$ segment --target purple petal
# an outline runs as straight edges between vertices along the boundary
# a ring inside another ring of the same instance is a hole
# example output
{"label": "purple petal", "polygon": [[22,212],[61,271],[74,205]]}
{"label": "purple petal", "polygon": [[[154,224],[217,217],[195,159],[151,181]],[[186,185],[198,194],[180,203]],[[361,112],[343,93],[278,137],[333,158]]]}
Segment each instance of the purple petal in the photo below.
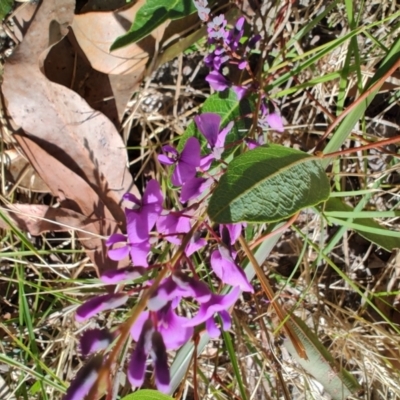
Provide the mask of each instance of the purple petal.
{"label": "purple petal", "polygon": [[130,254],[132,262],[135,266],[148,267],[148,263],[147,258],[150,251],[150,244],[148,240],[138,243],[132,243],[129,245],[130,249]]}
{"label": "purple petal", "polygon": [[86,356],[95,352],[106,349],[110,345],[114,339],[114,335],[106,329],[99,329],[95,328],[97,329],[92,329],[85,331],[82,335],[80,339],[80,346],[82,355]]}
{"label": "purple petal", "polygon": [[130,209],[125,209],[125,213],[127,226],[127,232],[128,240],[130,243],[141,242],[149,239],[149,233],[153,227],[150,226],[151,222],[148,218],[148,214],[143,210],[144,206],[143,208],[134,210]]}
{"label": "purple petal", "polygon": [[247,92],[248,88],[244,86],[239,86],[235,85],[232,87],[234,91],[235,92],[238,99],[239,100],[243,99],[243,98]]}
{"label": "purple petal", "polygon": [[209,73],[205,79],[215,91],[223,91],[229,87],[230,83],[223,75],[216,71],[213,71]]}
{"label": "purple petal", "polygon": [[153,179],[148,182],[142,200],[141,208],[132,210],[127,208],[125,211],[127,222],[127,227],[128,239],[130,243],[136,243],[146,241],[149,237],[149,233],[155,225],[156,221],[162,210],[162,205],[163,199],[160,187],[157,181]]}
{"label": "purple petal", "polygon": [[91,298],[80,306],[76,312],[76,317],[75,317],[78,322],[81,322],[102,311],[113,309],[125,304],[128,299],[127,295],[123,293],[114,293],[112,294],[108,294]]}
{"label": "purple petal", "polygon": [[171,304],[167,304],[167,305],[157,312],[158,322],[158,330],[163,336],[165,345],[167,349],[173,350],[178,348],[189,341],[193,334],[193,327],[183,327],[183,324],[187,322],[188,319],[177,315],[172,309]]}
{"label": "purple petal", "polygon": [[257,43],[257,42],[261,40],[261,35],[257,34],[251,38],[248,42],[247,46],[251,49],[255,48],[255,46]]}
{"label": "purple petal", "polygon": [[141,333],[143,329],[143,326],[148,319],[150,314],[149,311],[143,311],[138,317],[130,329],[130,333],[133,340],[138,341],[140,337]]}
{"label": "purple petal", "polygon": [[220,336],[220,330],[217,326],[213,317],[211,318],[209,318],[206,322],[206,329],[210,338],[216,338]]}
{"label": "purple petal", "polygon": [[196,175],[196,167],[192,166],[180,161],[178,161],[171,178],[171,181],[174,186],[181,186],[186,182],[191,179]]}
{"label": "purple petal", "polygon": [[[182,212],[175,212],[171,211],[168,215],[159,217],[157,224],[157,231],[161,234],[169,235],[172,234],[181,234],[189,232],[191,227],[190,224],[190,217],[182,214]],[[181,242],[181,238],[175,235],[171,236],[166,236],[165,239],[171,243],[179,245]]]}
{"label": "purple petal", "polygon": [[139,278],[143,275],[145,271],[143,268],[137,267],[127,266],[129,267],[119,269],[106,271],[101,274],[100,278],[104,284],[117,284],[125,280],[134,280]]}
{"label": "purple petal", "polygon": [[181,294],[181,290],[171,277],[168,277],[160,284],[156,291],[153,295],[149,300],[147,305],[150,311],[158,311],[163,307],[170,301],[171,301]]}
{"label": "purple petal", "polygon": [[244,60],[238,63],[238,69],[241,70],[245,69],[247,65],[247,62],[248,61]]}
{"label": "purple petal", "polygon": [[180,186],[190,179],[196,175],[196,169],[200,164],[200,144],[197,138],[192,137],[187,140],[178,162],[171,179],[172,183],[176,186]]}
{"label": "purple petal", "polygon": [[184,273],[176,271],[171,277],[174,282],[178,285],[182,292],[181,295],[183,297],[191,297],[195,298],[199,302],[206,302],[212,297],[212,293],[206,284],[192,277],[190,277]]}
{"label": "purple petal", "polygon": [[98,355],[93,358],[82,368],[81,368],[69,387],[63,399],[64,400],[80,400],[84,399],[97,380],[98,373],[102,365],[103,357],[102,355]]}
{"label": "purple petal", "polygon": [[241,31],[243,30],[245,19],[244,17],[240,17],[237,21],[235,25],[235,30],[240,32]]}
{"label": "purple petal", "polygon": [[266,116],[266,120],[269,126],[273,129],[280,133],[284,132],[284,128],[283,121],[280,115],[274,112],[272,113],[271,113]]}
{"label": "purple petal", "polygon": [[215,159],[214,153],[213,155],[212,153],[210,154],[205,156],[201,158],[200,164],[200,168],[204,171],[208,171],[212,163]]}
{"label": "purple petal", "polygon": [[158,157],[159,162],[166,165],[172,165],[177,161],[173,159],[172,158],[162,154],[159,154]]}
{"label": "purple petal", "polygon": [[182,272],[177,271],[171,276],[173,281],[178,285],[181,290],[180,296],[185,297],[192,297],[196,299],[200,303],[208,301],[211,297],[212,293],[208,287],[205,283],[198,280],[187,275]]}
{"label": "purple petal", "polygon": [[152,179],[148,182],[143,197],[143,205],[149,205],[151,204],[156,205],[160,208],[160,212],[161,211],[163,200],[161,189],[159,184],[156,180]]}
{"label": "purple petal", "polygon": [[236,286],[229,294],[225,295],[219,295],[213,294],[210,299],[206,303],[202,303],[196,316],[188,321],[187,323],[184,323],[184,326],[196,326],[206,321],[210,318],[214,316],[214,314],[223,310],[227,310],[236,302],[238,298],[240,293],[240,289]]}
{"label": "purple petal", "polygon": [[181,191],[180,200],[183,204],[190,200],[196,198],[202,194],[212,183],[212,179],[200,178],[195,177],[190,180],[184,184]]}
{"label": "purple petal", "polygon": [[[246,224],[240,223],[236,223],[234,224],[228,224],[224,225],[228,231],[229,233],[230,240],[229,244],[233,245],[238,239],[242,231],[242,227],[245,226],[246,226]],[[220,229],[220,233],[222,237],[221,229],[222,231],[223,227],[221,224]]]}
{"label": "purple petal", "polygon": [[207,242],[204,238],[200,238],[196,239],[194,234],[185,249],[185,253],[187,257],[189,257],[194,253],[203,247],[207,244]]}
{"label": "purple petal", "polygon": [[221,120],[221,118],[218,114],[212,113],[204,113],[194,117],[194,120],[198,129],[203,135],[207,140],[211,147],[214,147],[217,141],[218,137]]}
{"label": "purple petal", "polygon": [[179,152],[172,146],[168,145],[164,145],[162,148],[164,152],[167,152],[173,154],[174,156],[178,156],[179,154]]}
{"label": "purple petal", "polygon": [[197,138],[193,137],[190,137],[186,142],[186,143],[180,157],[180,160],[187,164],[192,166],[197,167],[200,165],[200,153],[201,151],[200,144]]}
{"label": "purple petal", "polygon": [[168,364],[168,359],[164,342],[161,333],[157,331],[155,331],[152,336],[152,345],[153,351],[151,352],[151,356],[154,364],[155,372],[155,379],[157,388],[160,392],[165,393],[169,393],[170,389],[170,376]]}
{"label": "purple petal", "polygon": [[121,242],[126,243],[126,235],[120,234],[121,233],[117,233],[110,235],[110,236],[106,241],[106,246],[110,246],[116,243],[120,243]]}
{"label": "purple petal", "polygon": [[236,265],[229,252],[225,247],[219,246],[219,249],[214,251],[211,256],[211,266],[213,270],[218,277],[224,283],[233,286],[238,286],[242,291],[254,292],[254,289],[248,281],[246,276],[244,272],[240,267]]}
{"label": "purple petal", "polygon": [[223,310],[219,312],[219,313],[222,323],[223,330],[226,331],[230,329],[231,327],[231,317],[229,313],[227,311]]}
{"label": "purple petal", "polygon": [[230,121],[225,128],[220,131],[222,132],[219,132],[215,146],[216,147],[223,148],[225,143],[225,140],[227,135],[231,130],[234,124],[234,122],[232,121]]}
{"label": "purple petal", "polygon": [[260,145],[256,140],[252,139],[245,139],[245,142],[249,149],[251,150],[255,149],[255,148],[260,146]]}
{"label": "purple petal", "polygon": [[111,260],[118,261],[122,260],[128,256],[129,254],[129,247],[130,246],[126,245],[125,246],[114,249],[109,249],[107,252],[108,256]]}
{"label": "purple petal", "polygon": [[139,387],[143,384],[145,375],[145,370],[146,362],[147,358],[150,353],[152,345],[152,337],[154,330],[152,321],[149,318],[144,324],[134,351],[131,358],[128,368],[128,378],[132,386]]}
{"label": "purple petal", "polygon": [[130,193],[127,193],[123,195],[123,199],[129,201],[133,203],[137,206],[140,206],[142,202],[141,201],[140,199],[139,199],[134,195]]}

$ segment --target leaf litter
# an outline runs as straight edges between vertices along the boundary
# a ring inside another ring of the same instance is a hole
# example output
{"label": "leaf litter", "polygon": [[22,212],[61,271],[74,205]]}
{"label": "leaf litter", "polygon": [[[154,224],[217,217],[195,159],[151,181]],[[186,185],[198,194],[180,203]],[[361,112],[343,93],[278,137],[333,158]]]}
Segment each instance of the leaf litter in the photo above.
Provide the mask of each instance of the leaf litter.
{"label": "leaf litter", "polygon": [[[89,225],[85,225],[86,234],[78,233],[82,243],[99,272],[116,266],[105,257],[105,250],[102,238],[106,235],[124,230],[123,221],[124,215],[120,205],[122,196],[127,192],[138,193],[127,167],[127,156],[122,140],[115,126],[105,115],[89,106],[86,100],[67,87],[50,81],[46,75],[46,61],[54,46],[68,34],[68,26],[73,22],[75,1],[67,0],[60,2],[51,0],[43,3],[38,9],[23,40],[5,65],[2,89],[7,109],[12,119],[13,124],[18,126],[13,136],[37,172],[63,207],[77,213],[81,213],[92,221]],[[73,220],[81,229],[80,218]],[[43,29],[46,25],[49,30]]]}

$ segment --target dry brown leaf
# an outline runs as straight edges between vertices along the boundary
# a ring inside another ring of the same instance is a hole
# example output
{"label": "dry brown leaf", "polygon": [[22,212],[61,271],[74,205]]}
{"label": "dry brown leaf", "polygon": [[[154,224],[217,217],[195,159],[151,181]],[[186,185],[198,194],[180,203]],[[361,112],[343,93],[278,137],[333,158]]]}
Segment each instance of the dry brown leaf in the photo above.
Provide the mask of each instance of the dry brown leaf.
{"label": "dry brown leaf", "polygon": [[32,23],[24,40],[5,66],[3,88],[8,110],[16,124],[23,128],[27,135],[35,138],[42,148],[86,181],[98,195],[117,221],[124,221],[124,214],[120,206],[121,196],[132,189],[132,178],[126,167],[127,159],[122,140],[112,123],[101,113],[93,110],[83,98],[67,88],[49,81],[42,73],[41,68],[48,51],[48,33],[42,28],[57,20],[62,29],[66,33],[66,25],[73,19],[74,0],[57,1],[47,0],[40,7]]}
{"label": "dry brown leaf", "polygon": [[109,74],[118,75],[136,73],[145,66],[150,56],[154,55],[156,40],[159,41],[163,34],[166,25],[163,25],[155,30],[152,35],[145,38],[137,43],[132,44],[112,52],[109,51],[111,45],[116,38],[126,33],[130,27],[137,11],[144,4],[144,0],[139,0],[138,2],[121,10],[104,12],[91,12],[75,16],[72,24],[72,28],[78,43],[93,67],[97,70]]}
{"label": "dry brown leaf", "polygon": [[72,90],[84,99],[95,110],[99,111],[108,117],[118,129],[122,116],[118,115],[115,98],[108,75],[93,69],[78,46],[71,31],[69,34],[51,48],[44,62],[44,72],[46,77],[50,80]]}
{"label": "dry brown leaf", "polygon": [[[112,123],[101,113],[92,109],[79,95],[65,87],[48,80],[43,73],[44,61],[49,51],[49,42],[67,33],[68,24],[72,21],[75,2],[71,0],[47,0],[42,2],[31,24],[23,41],[8,60],[4,73],[3,91],[8,109],[15,123],[24,129],[25,134],[16,134],[15,137],[36,170],[49,187],[52,193],[61,199],[62,206],[80,213],[94,221],[85,228],[89,234],[78,234],[89,255],[99,270],[115,267],[116,263],[106,258],[105,244],[98,236],[105,236],[117,231],[117,223],[124,229],[124,213],[120,206],[122,194],[133,190],[132,178],[126,166],[127,158],[122,140]],[[43,27],[53,27],[55,23],[60,34],[49,35],[49,31]]]}
{"label": "dry brown leaf", "polygon": [[141,0],[135,4],[116,11],[94,11],[76,15],[72,24],[72,28],[76,41],[95,70],[108,74],[120,121],[125,111],[127,103],[138,88],[145,75],[146,65],[150,57],[154,55],[157,41],[159,42],[164,32],[166,25],[161,26],[154,31],[152,36],[147,37],[139,42],[114,51],[110,53],[109,48],[116,38],[128,30],[138,9],[145,3]]}
{"label": "dry brown leaf", "polygon": [[99,273],[108,269],[117,268],[118,264],[106,257],[106,248],[104,242],[100,236],[107,236],[117,231],[117,222],[96,193],[87,182],[45,151],[34,141],[26,136],[16,133],[15,132],[14,136],[39,174],[51,189],[53,195],[59,197],[62,208],[72,210],[83,215],[91,221],[85,227],[84,232],[78,230],[77,234],[81,242]]}
{"label": "dry brown leaf", "polygon": [[[32,204],[12,204],[7,208],[0,210],[8,215],[7,216],[20,230],[28,232],[33,236],[37,236],[45,232],[52,231],[59,231],[57,232],[67,231],[73,229],[79,229],[84,230],[86,225],[92,222],[85,216],[77,212],[63,208],[54,208],[46,205]],[[8,227],[4,220],[0,220],[0,228],[7,229]]]}

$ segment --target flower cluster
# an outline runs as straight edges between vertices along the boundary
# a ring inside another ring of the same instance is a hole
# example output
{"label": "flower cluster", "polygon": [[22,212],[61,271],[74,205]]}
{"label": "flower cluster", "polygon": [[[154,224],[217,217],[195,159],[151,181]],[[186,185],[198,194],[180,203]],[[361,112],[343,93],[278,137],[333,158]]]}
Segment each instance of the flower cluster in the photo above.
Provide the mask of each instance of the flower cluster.
{"label": "flower cluster", "polygon": [[[118,290],[89,299],[76,310],[76,321],[83,322],[103,311],[115,309],[132,301],[133,294],[150,286],[162,267],[162,273],[149,293],[145,309],[125,331],[136,342],[128,365],[128,378],[132,386],[139,387],[144,383],[147,363],[149,359],[153,368],[157,389],[168,394],[170,390],[170,378],[167,351],[177,349],[192,339],[195,327],[204,326],[210,337],[218,337],[222,330],[230,329],[231,321],[229,310],[238,299],[242,291],[253,292],[253,288],[237,260],[236,242],[246,224],[226,224],[215,227],[206,219],[203,206],[218,176],[210,167],[222,162],[226,146],[226,140],[233,127],[233,121],[223,126],[221,116],[214,113],[202,113],[194,118],[195,125],[207,144],[202,149],[199,139],[191,136],[180,150],[170,145],[163,146],[158,158],[159,162],[167,167],[171,183],[178,194],[176,208],[165,208],[166,203],[159,183],[153,179],[148,182],[140,199],[129,193],[123,197],[125,202],[126,234],[113,233],[106,242],[110,259],[120,261],[126,260],[127,267],[105,272],[99,277],[105,285],[117,285]],[[248,52],[260,38],[255,36],[243,42],[245,20],[242,16],[230,30],[223,14],[211,19],[206,0],[195,0],[201,20],[207,22],[208,42],[214,49],[204,60],[211,71],[206,79],[217,92],[231,87],[240,99],[249,92],[251,86],[238,86],[231,83],[221,72],[225,65],[233,65],[240,70],[248,69]],[[108,358],[103,354],[121,334],[122,327],[112,331],[97,328],[84,332],[80,342],[82,355],[87,356],[97,353],[78,374],[63,400],[76,400],[84,398],[96,383],[100,370]],[[223,284],[231,286],[231,291],[224,295],[216,293],[203,282],[193,267],[193,256],[206,246],[209,257],[206,261],[210,271]],[[259,125],[262,129],[267,125],[279,132],[283,131],[283,123],[275,106],[262,94],[259,113]],[[155,248],[166,242],[178,256],[160,266],[155,263]],[[186,301],[197,303],[198,311],[190,317],[182,313]],[[140,279],[143,285],[130,291],[121,289],[124,283]],[[262,143],[252,139],[247,142],[250,149]]]}
{"label": "flower cluster", "polygon": [[[208,230],[194,232],[186,242],[182,257],[177,264],[169,267],[169,274],[160,284],[147,303],[147,308],[130,328],[131,337],[137,342],[128,366],[128,378],[132,386],[139,387],[144,383],[147,358],[152,360],[157,388],[163,392],[169,392],[169,372],[167,360],[167,350],[177,349],[192,338],[195,327],[203,324],[210,337],[215,338],[221,333],[216,321],[220,320],[222,329],[230,329],[229,308],[233,306],[242,291],[253,292],[253,288],[236,260],[235,244],[242,230],[243,224],[228,224],[219,226],[219,231],[212,230],[212,234],[217,238],[217,243],[210,255],[209,264],[214,274],[223,283],[233,287],[228,295],[215,294],[192,270],[188,272],[186,266],[191,264],[190,257],[208,244],[203,234]],[[151,248],[161,240],[165,240],[174,245],[181,246],[183,235],[189,235],[198,216],[189,201],[195,201],[214,181],[204,176],[214,161],[219,161],[224,151],[225,139],[232,127],[232,123],[221,129],[221,116],[211,113],[205,113],[194,118],[198,129],[203,134],[207,142],[208,153],[201,157],[200,142],[194,137],[187,140],[181,152],[169,145],[163,147],[164,154],[159,155],[159,162],[175,169],[171,172],[171,183],[180,189],[180,210],[163,210],[164,200],[160,186],[155,179],[148,182],[141,199],[129,194],[123,196],[127,204],[125,211],[127,234],[112,234],[107,241],[109,257],[114,260],[126,260],[130,264],[125,268],[103,272],[100,278],[107,285],[114,285],[142,277],[155,266],[151,265]],[[103,311],[117,308],[127,303],[131,297],[131,292],[117,292],[102,295],[89,299],[76,310],[76,318],[78,322],[84,321]],[[87,355],[107,349],[118,335],[118,331],[110,332],[105,329],[94,329],[85,332],[81,339],[81,353]],[[180,304],[186,299],[194,300],[199,306],[197,314],[191,318],[177,314]],[[74,399],[77,392],[89,391],[90,387],[85,379],[81,385],[72,385],[64,400]]]}
{"label": "flower cluster", "polygon": [[[214,90],[219,92],[231,87],[235,92],[239,100],[254,90],[250,85],[236,85],[229,80],[223,73],[224,68],[228,67],[231,72],[235,69],[239,72],[246,69],[250,70],[248,61],[249,55],[261,38],[259,34],[254,35],[244,40],[243,39],[245,28],[245,17],[240,17],[231,29],[227,29],[227,20],[223,14],[218,15],[211,20],[209,16],[210,10],[207,6],[207,0],[194,1],[198,11],[199,15],[202,20],[207,22],[208,43],[213,46],[213,50],[205,57],[204,61],[211,71],[206,78],[206,80]],[[262,95],[260,114],[258,121],[258,125],[261,129],[265,129],[269,127],[278,132],[283,132],[283,122],[279,113],[274,105],[266,100],[265,94]]]}

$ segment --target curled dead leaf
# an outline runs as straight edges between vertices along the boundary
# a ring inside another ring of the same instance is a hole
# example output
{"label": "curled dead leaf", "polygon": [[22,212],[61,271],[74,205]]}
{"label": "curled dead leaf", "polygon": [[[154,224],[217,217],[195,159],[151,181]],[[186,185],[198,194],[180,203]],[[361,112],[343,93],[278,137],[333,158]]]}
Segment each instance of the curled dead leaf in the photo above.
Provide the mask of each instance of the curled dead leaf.
{"label": "curled dead leaf", "polygon": [[93,67],[97,70],[107,74],[120,75],[130,74],[142,69],[155,51],[157,41],[160,41],[165,29],[165,24],[154,31],[153,34],[138,42],[117,50],[110,53],[109,49],[116,38],[126,33],[129,29],[137,12],[146,1],[140,0],[134,4],[120,10],[104,12],[91,12],[75,16],[71,27],[80,46]]}

